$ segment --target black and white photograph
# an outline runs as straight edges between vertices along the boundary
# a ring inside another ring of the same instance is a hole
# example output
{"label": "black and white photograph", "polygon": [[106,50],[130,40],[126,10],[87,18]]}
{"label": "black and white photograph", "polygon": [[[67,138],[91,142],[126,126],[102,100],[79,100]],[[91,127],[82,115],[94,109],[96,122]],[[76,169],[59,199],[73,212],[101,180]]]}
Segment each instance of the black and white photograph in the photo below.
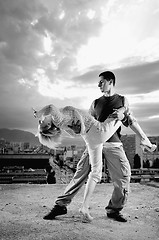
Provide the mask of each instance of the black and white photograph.
{"label": "black and white photograph", "polygon": [[159,0],[153,0],[4,0],[0,0],[0,240],[119,240],[159,240],[159,30],[158,26],[159,18]]}

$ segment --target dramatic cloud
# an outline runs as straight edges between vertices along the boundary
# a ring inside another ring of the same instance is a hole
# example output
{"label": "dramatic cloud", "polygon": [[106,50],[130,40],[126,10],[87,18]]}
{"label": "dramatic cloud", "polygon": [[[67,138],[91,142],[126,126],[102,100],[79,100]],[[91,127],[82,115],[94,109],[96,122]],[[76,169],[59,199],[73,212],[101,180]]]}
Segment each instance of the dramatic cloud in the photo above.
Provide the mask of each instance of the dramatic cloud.
{"label": "dramatic cloud", "polygon": [[1,113],[0,118],[0,127],[17,128],[34,131],[36,125],[32,116],[31,107],[35,107],[39,108],[44,105],[50,103],[54,103],[60,107],[67,105],[73,105],[82,108],[88,109],[92,101],[101,95],[100,91],[97,87],[99,73],[107,69],[113,70],[117,77],[116,91],[127,96],[132,110],[148,134],[154,135],[159,135],[158,129],[159,89],[159,72],[158,68],[159,62],[159,32],[157,25],[159,18],[159,2],[155,0],[136,0],[132,1],[122,0],[98,0],[80,0],[76,1],[72,0],[34,0],[30,1],[20,0],[0,0],[0,109]]}

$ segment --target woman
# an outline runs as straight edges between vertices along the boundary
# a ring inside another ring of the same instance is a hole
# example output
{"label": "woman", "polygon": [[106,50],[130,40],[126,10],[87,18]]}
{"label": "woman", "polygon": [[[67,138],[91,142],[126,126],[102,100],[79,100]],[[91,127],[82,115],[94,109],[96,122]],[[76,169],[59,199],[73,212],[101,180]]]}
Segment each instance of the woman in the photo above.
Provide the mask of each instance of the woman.
{"label": "woman", "polygon": [[[62,132],[64,131],[74,137],[80,134],[83,138],[86,144],[88,150],[91,167],[91,171],[86,185],[84,196],[84,200],[80,211],[83,215],[84,220],[89,221],[93,219],[89,213],[89,206],[90,198],[92,194],[97,183],[101,180],[102,174],[102,153],[103,143],[107,141],[117,130],[121,126],[121,122],[117,119],[112,118],[108,118],[102,123],[96,120],[88,113],[79,109],[75,108],[71,106],[66,106],[65,108],[59,109],[52,105],[48,105],[43,108],[39,111],[34,111],[34,116],[39,118],[38,132],[37,135],[40,142],[50,148],[54,148],[60,143],[61,139]],[[146,137],[146,145],[149,145],[149,149],[153,146]],[[125,113],[125,109],[124,107],[119,110]]]}

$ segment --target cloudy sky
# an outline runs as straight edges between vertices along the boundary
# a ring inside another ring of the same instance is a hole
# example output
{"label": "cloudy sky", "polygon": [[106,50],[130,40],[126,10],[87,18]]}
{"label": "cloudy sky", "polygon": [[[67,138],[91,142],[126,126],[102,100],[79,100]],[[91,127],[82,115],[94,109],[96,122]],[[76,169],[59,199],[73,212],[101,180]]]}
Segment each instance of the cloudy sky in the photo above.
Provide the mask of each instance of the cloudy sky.
{"label": "cloudy sky", "polygon": [[53,103],[59,107],[63,107],[66,105],[71,105],[87,110],[94,99],[101,96],[101,93],[97,86],[99,80],[98,76],[101,71],[108,70],[112,70],[115,74],[117,79],[116,90],[119,94],[124,94],[128,99],[131,109],[142,127],[148,136],[159,135],[159,29],[158,25],[159,21],[159,0],[153,0],[65,0],[0,0],[0,128],[20,129],[29,131],[36,132],[37,123],[32,114],[31,107],[40,108],[47,104]]}

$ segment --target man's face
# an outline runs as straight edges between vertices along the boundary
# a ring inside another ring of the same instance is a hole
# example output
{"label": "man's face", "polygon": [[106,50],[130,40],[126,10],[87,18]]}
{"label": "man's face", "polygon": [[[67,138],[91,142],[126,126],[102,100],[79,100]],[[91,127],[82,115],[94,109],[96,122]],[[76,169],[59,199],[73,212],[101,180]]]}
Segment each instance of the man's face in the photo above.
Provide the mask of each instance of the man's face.
{"label": "man's face", "polygon": [[99,81],[98,84],[99,89],[100,87],[101,92],[105,93],[106,92],[110,91],[111,87],[110,81],[109,81],[105,79],[101,76]]}

